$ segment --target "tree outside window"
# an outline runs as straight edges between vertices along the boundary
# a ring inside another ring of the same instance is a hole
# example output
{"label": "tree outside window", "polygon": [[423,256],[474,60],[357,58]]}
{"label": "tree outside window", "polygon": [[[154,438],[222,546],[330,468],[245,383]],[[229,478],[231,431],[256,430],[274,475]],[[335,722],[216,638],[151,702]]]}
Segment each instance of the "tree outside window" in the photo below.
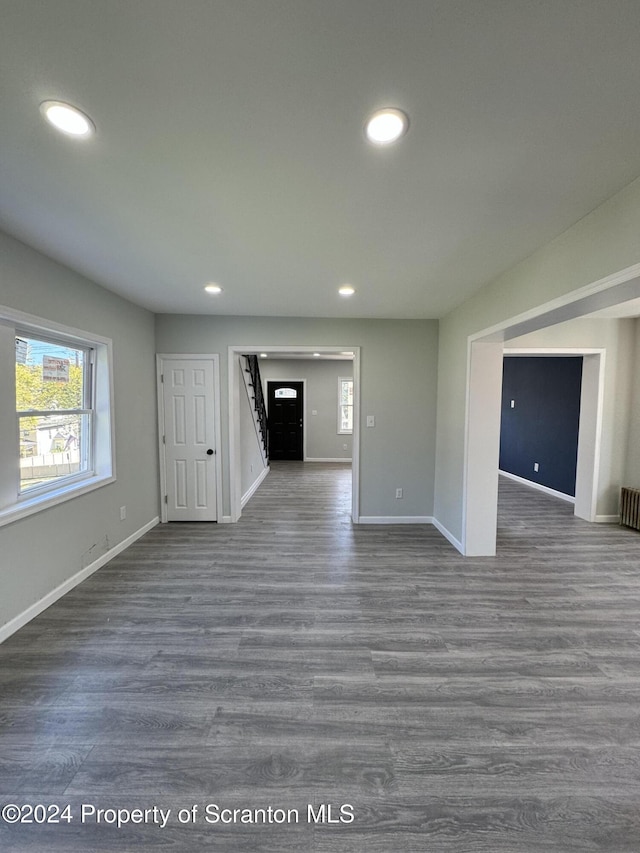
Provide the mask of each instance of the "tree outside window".
{"label": "tree outside window", "polygon": [[91,425],[92,418],[91,397],[91,369],[90,350],[67,345],[60,341],[44,340],[19,334],[16,338],[16,408],[20,441],[20,492],[30,490],[86,471],[90,468]]}
{"label": "tree outside window", "polygon": [[341,377],[338,381],[338,434],[351,434],[353,431],[353,379]]}

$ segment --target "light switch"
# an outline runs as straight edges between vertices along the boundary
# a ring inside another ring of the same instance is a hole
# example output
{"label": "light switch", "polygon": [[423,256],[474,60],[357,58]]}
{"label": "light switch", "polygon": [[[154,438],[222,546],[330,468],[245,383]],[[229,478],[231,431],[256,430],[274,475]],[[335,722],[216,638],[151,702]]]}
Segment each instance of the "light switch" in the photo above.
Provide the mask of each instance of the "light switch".
{"label": "light switch", "polygon": [[318,412],[318,411],[314,409],[314,411],[313,409],[311,413],[312,415],[313,416],[317,416]]}
{"label": "light switch", "polygon": [[511,407],[512,409],[515,408],[515,400],[511,400]]}
{"label": "light switch", "polygon": [[369,427],[375,427],[375,416],[373,415],[367,415],[366,420],[366,426]]}

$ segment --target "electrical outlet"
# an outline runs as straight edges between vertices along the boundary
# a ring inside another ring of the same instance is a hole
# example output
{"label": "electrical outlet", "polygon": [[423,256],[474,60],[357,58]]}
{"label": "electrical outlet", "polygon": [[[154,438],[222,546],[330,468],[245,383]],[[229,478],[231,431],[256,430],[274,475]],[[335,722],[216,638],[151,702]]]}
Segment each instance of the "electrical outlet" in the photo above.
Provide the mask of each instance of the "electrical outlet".
{"label": "electrical outlet", "polygon": [[347,444],[343,444],[343,450],[348,450],[348,446]]}
{"label": "electrical outlet", "polygon": [[125,520],[126,518],[126,506],[121,506],[120,509],[120,520]]}
{"label": "electrical outlet", "polygon": [[512,409],[515,408],[515,400],[511,400],[510,403],[510,405]]}
{"label": "electrical outlet", "polygon": [[366,418],[366,426],[369,427],[375,427],[375,416],[373,415],[367,415]]}
{"label": "electrical outlet", "polygon": [[533,467],[534,468],[534,472],[538,472],[539,470],[539,464],[536,462]]}
{"label": "electrical outlet", "polygon": [[396,491],[396,499],[402,499],[403,497],[403,489],[401,488],[397,488]]}

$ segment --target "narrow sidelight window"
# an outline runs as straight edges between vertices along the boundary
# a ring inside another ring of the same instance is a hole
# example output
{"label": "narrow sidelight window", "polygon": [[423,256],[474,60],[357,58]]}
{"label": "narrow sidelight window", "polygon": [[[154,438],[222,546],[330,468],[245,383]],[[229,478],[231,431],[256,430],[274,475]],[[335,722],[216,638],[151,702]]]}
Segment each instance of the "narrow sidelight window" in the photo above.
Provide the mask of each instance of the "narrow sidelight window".
{"label": "narrow sidelight window", "polygon": [[353,378],[338,378],[338,434],[351,434],[353,431]]}

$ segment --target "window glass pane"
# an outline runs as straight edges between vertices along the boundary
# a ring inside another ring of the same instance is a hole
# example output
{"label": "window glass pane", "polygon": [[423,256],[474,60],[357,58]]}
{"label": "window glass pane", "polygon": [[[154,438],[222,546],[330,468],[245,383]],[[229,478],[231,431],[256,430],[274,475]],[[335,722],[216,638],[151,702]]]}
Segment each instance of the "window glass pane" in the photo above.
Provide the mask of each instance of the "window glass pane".
{"label": "window glass pane", "polygon": [[297,390],[292,388],[281,388],[275,390],[275,399],[284,398],[297,398]]}
{"label": "window glass pane", "polygon": [[24,336],[16,336],[16,411],[74,409],[85,408],[84,399],[85,371],[87,363],[86,350],[48,342]]}
{"label": "window glass pane", "polygon": [[353,430],[353,411],[354,383],[352,378],[339,378],[338,424],[338,429],[339,433],[351,433]]}
{"label": "window glass pane", "polygon": [[353,380],[341,380],[341,404],[346,405],[353,405]]}
{"label": "window glass pane", "polygon": [[353,410],[351,406],[340,406],[340,429],[344,431],[352,430],[352,414]]}
{"label": "window glass pane", "polygon": [[79,415],[19,416],[20,451],[20,492],[89,470],[90,426],[91,415]]}

